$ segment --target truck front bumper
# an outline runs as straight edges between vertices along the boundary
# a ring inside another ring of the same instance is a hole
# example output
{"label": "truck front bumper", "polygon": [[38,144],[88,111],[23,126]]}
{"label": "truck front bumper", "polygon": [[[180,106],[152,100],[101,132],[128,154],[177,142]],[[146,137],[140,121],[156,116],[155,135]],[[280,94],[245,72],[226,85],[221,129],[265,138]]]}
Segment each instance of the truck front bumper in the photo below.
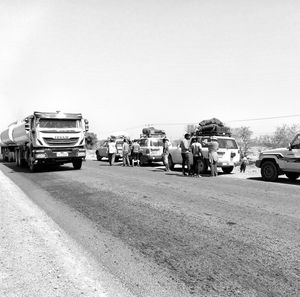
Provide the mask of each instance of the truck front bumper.
{"label": "truck front bumper", "polygon": [[86,157],[86,153],[85,149],[81,149],[77,148],[69,149],[63,150],[65,149],[50,149],[46,148],[48,149],[41,149],[34,151],[36,161],[37,160],[44,160],[51,159],[56,160],[65,159],[84,158]]}

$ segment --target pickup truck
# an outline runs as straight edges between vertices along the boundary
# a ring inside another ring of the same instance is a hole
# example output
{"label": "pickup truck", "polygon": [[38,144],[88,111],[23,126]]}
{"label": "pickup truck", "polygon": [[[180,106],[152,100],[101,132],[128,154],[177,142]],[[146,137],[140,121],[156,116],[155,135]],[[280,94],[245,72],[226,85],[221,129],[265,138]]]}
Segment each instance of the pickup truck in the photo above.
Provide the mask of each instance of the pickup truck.
{"label": "pickup truck", "polygon": [[279,175],[285,174],[290,180],[296,180],[300,175],[300,132],[294,138],[287,148],[280,148],[271,150],[267,150],[260,153],[259,158],[256,162],[256,166],[261,169],[261,175],[263,180],[268,181],[276,181]]}

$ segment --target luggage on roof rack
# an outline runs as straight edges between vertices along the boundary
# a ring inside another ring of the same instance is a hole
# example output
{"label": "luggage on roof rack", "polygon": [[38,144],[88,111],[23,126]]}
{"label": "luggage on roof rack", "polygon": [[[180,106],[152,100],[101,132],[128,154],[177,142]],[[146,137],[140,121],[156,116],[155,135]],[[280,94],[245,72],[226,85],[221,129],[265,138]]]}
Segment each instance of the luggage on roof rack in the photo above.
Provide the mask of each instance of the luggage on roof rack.
{"label": "luggage on roof rack", "polygon": [[231,136],[231,131],[229,127],[224,126],[223,122],[215,118],[213,118],[209,120],[204,120],[199,123],[199,125],[194,134],[198,136]]}
{"label": "luggage on roof rack", "polygon": [[154,127],[151,127],[147,128],[143,128],[142,131],[141,137],[165,137],[166,135],[165,131],[164,130],[156,129]]}

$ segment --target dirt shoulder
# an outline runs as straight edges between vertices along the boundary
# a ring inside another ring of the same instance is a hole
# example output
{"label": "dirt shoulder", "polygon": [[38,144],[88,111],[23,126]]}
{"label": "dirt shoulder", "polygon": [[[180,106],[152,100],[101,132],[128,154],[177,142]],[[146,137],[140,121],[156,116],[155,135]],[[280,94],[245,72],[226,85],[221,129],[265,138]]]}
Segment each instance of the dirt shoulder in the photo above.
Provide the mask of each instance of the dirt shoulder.
{"label": "dirt shoulder", "polygon": [[0,295],[5,297],[34,296],[95,296],[99,297],[118,296],[130,296],[124,292],[120,293],[112,287],[108,288],[105,284],[105,271],[101,271],[67,235],[40,209],[8,178],[0,171],[0,210],[1,214],[0,229]]}

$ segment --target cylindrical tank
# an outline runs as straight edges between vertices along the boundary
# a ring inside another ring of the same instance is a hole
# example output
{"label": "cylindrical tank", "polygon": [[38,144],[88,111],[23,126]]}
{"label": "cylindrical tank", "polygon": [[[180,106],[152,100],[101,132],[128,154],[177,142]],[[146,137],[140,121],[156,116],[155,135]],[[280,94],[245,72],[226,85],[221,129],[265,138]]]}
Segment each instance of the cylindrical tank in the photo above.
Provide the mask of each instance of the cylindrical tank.
{"label": "cylindrical tank", "polygon": [[12,132],[12,136],[13,142],[17,144],[18,145],[22,145],[29,141],[29,138],[28,131],[25,130],[25,124],[27,124],[23,121],[18,123],[13,127]]}
{"label": "cylindrical tank", "polygon": [[1,142],[5,145],[13,145],[14,143],[12,133],[13,129],[16,124],[17,123],[14,123],[10,125],[7,129],[2,132],[0,136],[1,140]]}
{"label": "cylindrical tank", "polygon": [[0,134],[0,138],[3,145],[22,145],[28,142],[28,133],[25,129],[25,123],[26,122],[22,121],[20,122],[16,122],[12,124],[5,130]]}

